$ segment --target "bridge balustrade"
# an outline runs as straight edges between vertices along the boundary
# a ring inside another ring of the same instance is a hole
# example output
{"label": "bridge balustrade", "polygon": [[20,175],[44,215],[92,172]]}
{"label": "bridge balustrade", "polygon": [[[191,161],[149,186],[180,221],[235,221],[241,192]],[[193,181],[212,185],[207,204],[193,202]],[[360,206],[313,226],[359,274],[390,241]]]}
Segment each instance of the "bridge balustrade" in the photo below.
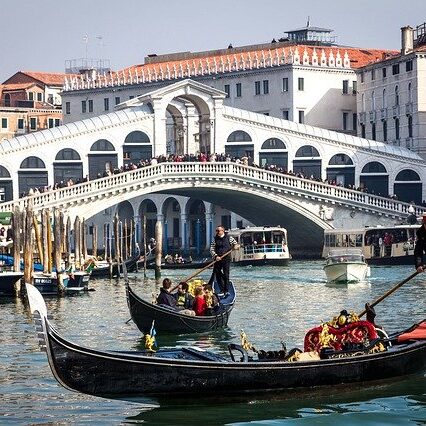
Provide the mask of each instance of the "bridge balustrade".
{"label": "bridge balustrade", "polygon": [[[170,180],[176,182],[189,179],[200,180],[206,179],[227,182],[231,180],[242,185],[259,186],[277,192],[288,192],[297,193],[324,202],[335,202],[357,208],[367,209],[380,214],[395,214],[407,216],[410,204],[407,203],[320,182],[231,162],[208,162],[204,163],[170,162],[166,162],[141,168],[51,191],[33,195],[16,200],[0,204],[0,211],[11,211],[16,204],[22,209],[32,199],[34,209],[38,210],[45,207],[65,207],[104,197],[109,197],[118,193],[133,191],[145,186],[152,186],[162,181]],[[423,208],[416,206],[416,215],[423,214]]]}

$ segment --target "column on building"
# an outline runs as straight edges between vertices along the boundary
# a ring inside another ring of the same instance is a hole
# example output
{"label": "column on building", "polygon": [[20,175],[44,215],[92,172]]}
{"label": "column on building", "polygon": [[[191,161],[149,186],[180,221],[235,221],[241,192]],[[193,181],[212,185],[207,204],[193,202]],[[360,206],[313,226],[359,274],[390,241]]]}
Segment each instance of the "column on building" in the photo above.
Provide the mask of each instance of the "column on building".
{"label": "column on building", "polygon": [[182,250],[185,254],[189,252],[189,247],[188,240],[189,232],[187,220],[187,214],[185,213],[181,213],[180,216],[180,227],[181,225],[180,233],[182,241]]}
{"label": "column on building", "polygon": [[185,103],[186,111],[185,124],[184,128],[186,128],[186,144],[188,153],[196,153],[199,149],[199,142],[196,141],[194,135],[199,132],[199,127],[197,123],[199,116],[197,111],[194,105],[190,103]]}
{"label": "column on building", "polygon": [[206,244],[205,248],[207,251],[210,247],[211,242],[214,237],[214,208],[213,204],[205,202],[206,208],[205,218],[206,226]]}
{"label": "column on building", "polygon": [[154,129],[153,152],[153,156],[165,155],[167,147],[167,134],[166,123],[167,125],[166,109],[167,105],[164,105],[161,98],[159,99],[152,99],[152,101],[154,112]]}

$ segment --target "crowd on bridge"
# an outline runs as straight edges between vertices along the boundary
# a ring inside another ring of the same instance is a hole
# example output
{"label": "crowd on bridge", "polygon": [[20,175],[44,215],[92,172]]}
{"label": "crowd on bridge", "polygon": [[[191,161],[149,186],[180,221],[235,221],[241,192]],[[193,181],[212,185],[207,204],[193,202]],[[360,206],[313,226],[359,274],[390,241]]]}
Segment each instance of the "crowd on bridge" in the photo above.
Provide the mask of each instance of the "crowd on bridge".
{"label": "crowd on bridge", "polygon": [[[149,166],[155,165],[166,162],[172,162],[176,163],[187,162],[231,162],[251,166],[269,171],[323,183],[334,186],[338,186],[357,191],[374,195],[383,196],[382,194],[375,194],[374,190],[370,190],[366,187],[351,185],[352,184],[345,185],[333,179],[322,179],[313,175],[306,175],[302,172],[294,172],[279,165],[266,163],[265,165],[261,166],[255,163],[249,155],[240,157],[232,156],[227,153],[214,154],[198,153],[196,154],[184,154],[180,155],[176,154],[161,155],[148,159],[140,160],[136,162],[126,162],[123,166],[104,171],[97,174],[96,179],[110,176]],[[27,194],[21,194],[21,196],[36,194],[62,188],[89,181],[89,175],[81,179],[62,181],[56,183],[52,186],[47,186],[35,188],[31,188]],[[396,200],[399,198],[395,195],[384,195],[388,198]],[[421,205],[426,206],[425,199]]]}

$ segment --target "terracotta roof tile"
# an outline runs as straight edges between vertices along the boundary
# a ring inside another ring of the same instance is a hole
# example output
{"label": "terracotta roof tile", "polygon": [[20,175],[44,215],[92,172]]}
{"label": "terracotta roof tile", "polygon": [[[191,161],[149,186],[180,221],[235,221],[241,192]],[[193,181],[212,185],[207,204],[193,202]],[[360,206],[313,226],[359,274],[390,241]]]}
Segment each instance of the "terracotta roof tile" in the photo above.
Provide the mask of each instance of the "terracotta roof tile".
{"label": "terracotta roof tile", "polygon": [[40,72],[26,71],[22,71],[22,73],[27,75],[47,85],[53,85],[62,86],[64,83],[66,74],[64,73],[56,73]]}
{"label": "terracotta roof tile", "polygon": [[36,85],[40,87],[42,87],[42,85],[38,83],[34,82],[30,82],[26,83],[22,83],[10,84],[7,83],[3,85],[3,91],[10,91],[26,89]]}

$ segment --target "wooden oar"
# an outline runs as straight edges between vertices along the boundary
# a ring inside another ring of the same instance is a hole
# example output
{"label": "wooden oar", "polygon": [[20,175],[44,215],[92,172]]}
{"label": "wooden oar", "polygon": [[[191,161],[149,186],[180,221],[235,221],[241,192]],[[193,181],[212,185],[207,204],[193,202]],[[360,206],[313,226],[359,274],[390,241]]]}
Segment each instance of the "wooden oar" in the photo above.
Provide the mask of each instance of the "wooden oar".
{"label": "wooden oar", "polygon": [[[218,260],[213,260],[212,262],[200,269],[196,272],[190,276],[186,279],[181,281],[182,282],[187,282],[198,275],[202,272],[210,267],[215,264]],[[232,252],[232,249],[222,255],[221,258],[222,259],[227,256]],[[172,292],[178,288],[179,286],[179,284],[178,284],[169,291]]]}
{"label": "wooden oar", "polygon": [[[420,273],[416,270],[415,272],[397,284],[395,286],[380,297],[370,304],[370,308],[375,306],[383,300],[394,292],[403,285]],[[365,308],[358,316],[360,319],[367,311]]]}

